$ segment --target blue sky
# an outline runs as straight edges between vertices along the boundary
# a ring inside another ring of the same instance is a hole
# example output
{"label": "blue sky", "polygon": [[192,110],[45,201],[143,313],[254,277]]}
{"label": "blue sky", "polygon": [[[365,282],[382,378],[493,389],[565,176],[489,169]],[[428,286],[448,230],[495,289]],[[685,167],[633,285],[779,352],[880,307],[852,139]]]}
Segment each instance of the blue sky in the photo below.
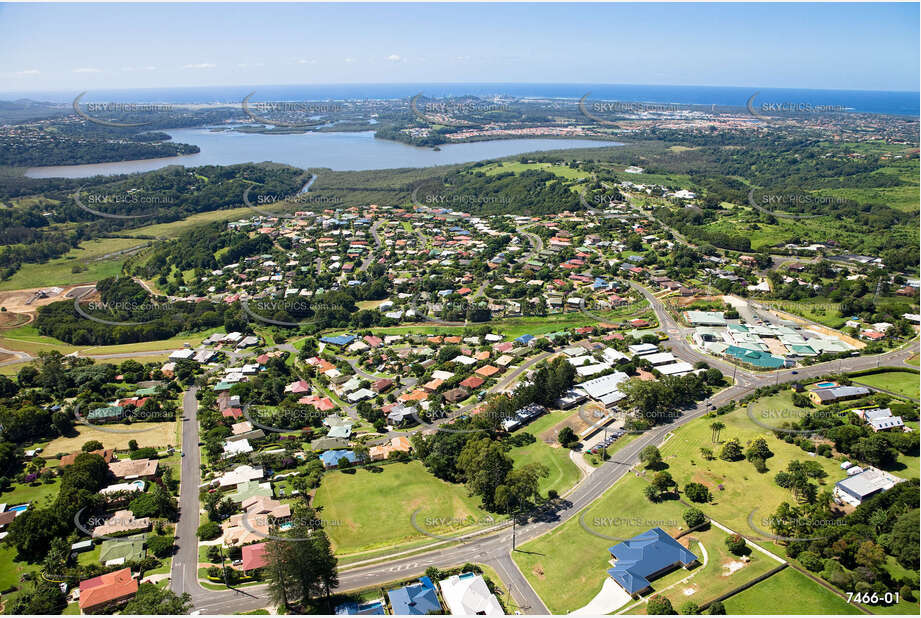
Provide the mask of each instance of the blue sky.
{"label": "blue sky", "polygon": [[144,87],[343,83],[516,82],[704,85],[828,89],[919,90],[919,4],[898,4],[317,4],[190,4],[0,5],[0,91],[73,90]]}

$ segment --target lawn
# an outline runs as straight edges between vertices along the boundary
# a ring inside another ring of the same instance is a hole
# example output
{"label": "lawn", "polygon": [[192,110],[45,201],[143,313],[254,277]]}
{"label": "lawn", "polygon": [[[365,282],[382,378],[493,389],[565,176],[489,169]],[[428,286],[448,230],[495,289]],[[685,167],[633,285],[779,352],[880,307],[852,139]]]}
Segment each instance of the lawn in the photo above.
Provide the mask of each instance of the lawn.
{"label": "lawn", "polygon": [[[611,557],[608,548],[619,542],[613,538],[629,538],[657,525],[673,536],[685,525],[681,516],[685,509],[679,502],[672,500],[656,504],[650,502],[641,494],[646,481],[629,474],[616,483],[600,498],[580,514],[538,538],[520,546],[513,558],[521,571],[552,613],[562,614],[581,608],[591,601],[601,589]],[[603,538],[590,533],[580,525],[580,519],[591,529],[607,538]]]}
{"label": "lawn", "polygon": [[19,483],[12,483],[12,489],[0,494],[0,501],[11,506],[28,503],[32,504],[33,509],[55,498],[57,494],[60,480],[56,477],[53,483],[41,483],[30,485]]}
{"label": "lawn", "polygon": [[512,449],[509,453],[513,460],[516,468],[533,463],[542,463],[549,471],[549,476],[540,480],[540,493],[546,496],[546,492],[551,489],[555,490],[561,495],[577,483],[580,477],[579,469],[572,461],[569,456],[569,449],[551,446],[538,438],[536,442],[526,446]]}
{"label": "lawn", "polygon": [[[94,355],[123,354],[181,349],[187,343],[193,346],[199,345],[202,340],[214,332],[223,331],[223,327],[217,327],[195,333],[185,333],[166,339],[116,345],[83,347],[69,344],[54,338],[41,335],[34,325],[27,325],[5,331],[0,338],[0,346],[11,350],[24,351],[36,357],[40,351],[58,350],[63,354],[77,352],[84,356]],[[152,355],[146,360],[141,360],[144,356],[136,357],[139,362],[152,362],[161,357]],[[115,358],[108,361],[117,364],[125,359]]]}
{"label": "lawn", "polygon": [[[417,461],[383,465],[380,472],[357,468],[353,473],[333,471],[326,474],[314,497],[313,506],[321,508],[320,517],[327,522],[326,529],[338,555],[428,540],[420,530],[447,537],[452,537],[487,525],[489,515],[479,507],[480,498],[468,496],[464,485],[447,483],[434,477]],[[412,525],[411,516],[417,511],[415,520],[418,530]]]}
{"label": "lawn", "polygon": [[906,361],[908,364],[916,366],[916,367],[921,366],[921,355],[914,355]]}
{"label": "lawn", "polygon": [[[692,601],[700,605],[729,592],[735,588],[764,574],[781,564],[762,552],[752,549],[747,563],[729,552],[725,544],[726,532],[712,526],[706,530],[693,532],[689,536],[698,542],[689,544],[689,548],[698,556],[702,564],[689,572],[683,569],[679,569],[653,581],[653,591],[668,597],[677,610],[685,601]],[[646,614],[645,602],[627,610],[627,614]],[[703,557],[704,553],[700,548],[702,544],[707,556],[705,565]],[[694,576],[687,581],[681,582],[691,574]]]}
{"label": "lawn", "polygon": [[[704,417],[677,428],[672,436],[660,449],[665,462],[669,464],[668,471],[681,488],[691,481],[702,483],[708,487],[713,495],[713,502],[702,507],[707,515],[742,533],[756,534],[747,524],[749,514],[756,510],[755,521],[769,517],[783,501],[792,501],[791,493],[774,482],[774,475],[793,460],[816,460],[828,474],[819,490],[830,489],[833,483],[845,477],[836,461],[829,458],[812,456],[798,447],[776,438],[773,433],[755,423],[743,407],[716,419]],[[744,449],[748,442],[758,437],[764,437],[774,456],[767,459],[768,472],[760,475],[751,463],[745,460],[730,462],[719,459],[704,460],[699,449],[703,447],[711,448],[717,456],[722,444],[733,438],[738,438]],[[770,426],[779,422],[764,414],[775,414],[779,411],[797,410],[792,404],[791,392],[786,390],[772,396],[759,399],[753,404],[752,415],[756,420],[769,419]],[[719,435],[720,445],[712,442],[710,424],[717,419],[726,426]]]}
{"label": "lawn", "polygon": [[919,374],[913,372],[899,371],[885,371],[883,372],[866,375],[854,376],[853,381],[870,386],[884,389],[916,399],[919,399]]}
{"label": "lawn", "polygon": [[[26,263],[10,278],[0,283],[0,291],[52,286],[61,286],[98,281],[103,278],[117,276],[127,256],[118,252],[144,247],[150,243],[150,239],[128,238],[104,238],[82,242],[79,248],[72,249],[61,257],[42,263]],[[75,265],[80,265],[80,272],[73,272]]]}
{"label": "lawn", "polygon": [[518,175],[525,171],[532,170],[544,171],[568,180],[581,180],[590,177],[590,173],[577,169],[562,165],[556,165],[548,163],[525,163],[505,161],[488,165],[476,169],[477,172],[481,172],[489,176],[510,172]]}
{"label": "lawn", "polygon": [[71,437],[59,437],[49,443],[43,452],[50,457],[58,453],[68,453],[79,451],[84,443],[91,440],[99,440],[106,448],[127,449],[129,441],[133,439],[137,441],[141,447],[151,446],[160,447],[165,447],[169,445],[178,446],[176,428],[178,422],[160,422],[121,424],[107,424],[103,426],[93,426],[77,424],[74,429],[78,435]]}
{"label": "lawn", "polygon": [[835,594],[794,569],[787,568],[750,588],[731,597],[724,602],[726,614],[825,614],[829,615],[860,614],[860,610]]}

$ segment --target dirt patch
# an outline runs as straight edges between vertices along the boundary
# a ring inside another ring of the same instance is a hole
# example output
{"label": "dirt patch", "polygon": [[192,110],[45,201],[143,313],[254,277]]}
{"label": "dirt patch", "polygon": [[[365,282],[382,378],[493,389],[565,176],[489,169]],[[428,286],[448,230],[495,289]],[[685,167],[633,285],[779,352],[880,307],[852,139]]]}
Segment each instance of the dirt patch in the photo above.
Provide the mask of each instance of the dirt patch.
{"label": "dirt patch", "polygon": [[681,593],[685,596],[690,596],[696,593],[697,591],[696,586],[692,586],[685,588],[684,588]]}
{"label": "dirt patch", "polygon": [[737,571],[747,566],[746,562],[735,560],[730,560],[722,564],[722,568],[724,569],[723,576],[728,577],[732,575]]}
{"label": "dirt patch", "polygon": [[532,569],[532,574],[542,580],[545,579],[544,569],[543,569],[542,565],[538,564]]}
{"label": "dirt patch", "polygon": [[34,314],[37,308],[51,303],[72,298],[71,292],[78,288],[87,288],[87,284],[58,287],[50,286],[45,287],[14,290],[0,292],[0,307],[4,307],[7,312],[26,314]]}

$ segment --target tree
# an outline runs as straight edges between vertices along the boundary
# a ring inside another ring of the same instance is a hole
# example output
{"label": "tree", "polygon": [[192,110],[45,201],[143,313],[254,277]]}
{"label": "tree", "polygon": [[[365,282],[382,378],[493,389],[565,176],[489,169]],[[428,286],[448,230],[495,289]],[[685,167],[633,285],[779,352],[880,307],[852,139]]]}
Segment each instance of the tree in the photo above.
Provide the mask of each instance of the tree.
{"label": "tree", "polygon": [[709,461],[714,459],[713,450],[709,448],[705,447],[700,447],[699,451],[700,451],[701,455],[705,460]]}
{"label": "tree", "polygon": [[737,438],[733,438],[725,443],[724,444],[719,455],[720,459],[727,461],[737,461],[743,458],[742,448]]}
{"label": "tree", "polygon": [[697,615],[701,613],[700,608],[697,603],[691,601],[687,601],[682,604],[680,609],[680,613],[684,615]]}
{"label": "tree", "polygon": [[686,510],[683,515],[683,519],[689,528],[694,528],[701,525],[707,521],[706,515],[699,509],[693,507]]}
{"label": "tree", "polygon": [[745,539],[740,534],[733,534],[726,537],[725,542],[727,547],[731,553],[740,556],[747,554],[748,550]]}
{"label": "tree", "polygon": [[202,524],[198,527],[197,534],[201,540],[211,540],[217,538],[222,532],[221,526],[218,523],[211,521]]}
{"label": "tree", "polygon": [[804,567],[810,571],[815,572],[821,571],[824,565],[823,561],[819,555],[810,551],[803,551],[796,557]]}
{"label": "tree", "polygon": [[104,448],[102,443],[98,440],[89,440],[83,444],[82,449],[81,447],[82,452],[87,453],[94,451],[101,450]]}
{"label": "tree", "polygon": [[572,428],[567,425],[560,430],[558,434],[558,440],[559,444],[567,448],[571,448],[578,443],[578,438]]}
{"label": "tree", "polygon": [[677,614],[668,598],[656,593],[648,600],[646,611],[648,615],[673,615]]}
{"label": "tree", "polygon": [[652,502],[659,502],[659,491],[652,485],[648,485],[644,487],[643,492],[645,497]]}
{"label": "tree", "polygon": [[722,430],[725,429],[725,425],[721,421],[716,421],[710,424],[711,432],[711,442],[715,444],[719,442],[719,435]]}
{"label": "tree", "polygon": [[[266,552],[267,561],[266,572],[271,597],[278,603],[287,607],[294,602],[304,603],[323,595],[328,599],[332,589],[338,585],[337,562],[326,534],[320,529],[311,528],[303,524],[296,524],[285,532],[274,531],[272,540],[267,541]],[[312,509],[300,505],[295,507],[295,521],[312,521],[316,516]]]}
{"label": "tree", "polygon": [[692,482],[685,485],[684,491],[686,496],[693,502],[704,503],[709,502],[712,498],[711,494],[706,486],[700,483]]}
{"label": "tree", "polygon": [[481,496],[484,506],[488,509],[495,507],[495,493],[497,488],[504,484],[509,473],[513,468],[513,461],[505,452],[501,444],[488,438],[481,438],[468,441],[458,456],[456,465],[466,480],[466,484],[471,493]]}
{"label": "tree", "polygon": [[870,540],[868,540],[859,545],[855,558],[855,562],[860,565],[871,569],[875,569],[879,568],[881,564],[885,562],[886,558],[884,548]]}
{"label": "tree", "polygon": [[66,597],[57,584],[39,577],[35,579],[31,585],[25,588],[11,601],[7,601],[4,613],[14,615],[58,615],[62,614],[67,605]]}
{"label": "tree", "polygon": [[163,535],[155,535],[147,539],[147,546],[149,551],[159,558],[163,558],[166,557],[172,553],[174,544],[174,537]]}
{"label": "tree", "polygon": [[649,445],[641,450],[639,457],[641,462],[643,463],[646,468],[654,468],[662,463],[662,457],[657,447],[653,445]]}
{"label": "tree", "polygon": [[760,437],[752,441],[746,452],[746,459],[752,461],[757,458],[765,460],[773,456],[772,452],[769,448],[765,439]]}
{"label": "tree", "polygon": [[725,615],[726,613],[724,605],[721,601],[713,601],[707,609],[707,615]]}
{"label": "tree", "polygon": [[161,588],[151,583],[141,583],[135,597],[126,604],[121,613],[127,615],[188,615],[192,609],[192,600],[188,592],[178,596],[167,588]]}
{"label": "tree", "polygon": [[652,485],[661,493],[671,492],[672,488],[677,488],[677,482],[675,482],[670,473],[666,471],[660,471],[655,474],[652,481]]}

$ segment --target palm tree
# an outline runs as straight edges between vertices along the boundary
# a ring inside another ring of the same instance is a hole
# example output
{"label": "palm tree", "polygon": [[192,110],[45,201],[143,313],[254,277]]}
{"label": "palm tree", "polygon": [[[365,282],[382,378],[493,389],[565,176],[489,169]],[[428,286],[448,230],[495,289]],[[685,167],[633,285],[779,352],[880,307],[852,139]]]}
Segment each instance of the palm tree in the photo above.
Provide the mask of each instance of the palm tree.
{"label": "palm tree", "polygon": [[724,423],[717,421],[710,424],[711,432],[711,441],[714,443],[718,443],[719,439],[719,434],[725,427]]}

